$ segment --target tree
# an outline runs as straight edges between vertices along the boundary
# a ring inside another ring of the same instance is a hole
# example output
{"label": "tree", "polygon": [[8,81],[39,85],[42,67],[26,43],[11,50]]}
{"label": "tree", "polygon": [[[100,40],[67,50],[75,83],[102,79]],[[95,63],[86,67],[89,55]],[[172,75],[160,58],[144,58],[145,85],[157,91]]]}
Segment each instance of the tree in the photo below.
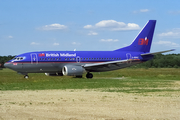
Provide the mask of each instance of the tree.
{"label": "tree", "polygon": [[7,56],[0,56],[0,68],[4,68],[4,63],[14,58],[16,56],[12,56],[11,55]]}

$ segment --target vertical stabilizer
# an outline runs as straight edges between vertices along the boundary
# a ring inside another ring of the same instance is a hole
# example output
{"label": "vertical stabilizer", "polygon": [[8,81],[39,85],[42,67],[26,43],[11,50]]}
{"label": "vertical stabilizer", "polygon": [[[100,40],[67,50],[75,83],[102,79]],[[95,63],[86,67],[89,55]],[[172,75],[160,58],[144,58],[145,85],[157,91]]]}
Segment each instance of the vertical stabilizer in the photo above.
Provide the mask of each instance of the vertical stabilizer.
{"label": "vertical stabilizer", "polygon": [[155,27],[156,21],[157,20],[149,20],[147,23],[135,39],[132,43],[132,44],[126,47],[115,50],[118,51],[131,51],[138,52],[142,52],[146,53],[150,51],[152,41]]}

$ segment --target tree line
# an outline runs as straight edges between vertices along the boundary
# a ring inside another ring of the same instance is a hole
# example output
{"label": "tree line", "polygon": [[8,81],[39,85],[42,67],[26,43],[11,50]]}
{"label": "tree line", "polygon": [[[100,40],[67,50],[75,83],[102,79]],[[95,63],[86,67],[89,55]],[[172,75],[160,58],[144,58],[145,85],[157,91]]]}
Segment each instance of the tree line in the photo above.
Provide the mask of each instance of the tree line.
{"label": "tree line", "polygon": [[[156,54],[153,59],[143,63],[133,66],[131,67],[134,68],[180,68],[180,54],[169,54],[165,55],[161,54]],[[8,56],[0,56],[0,67],[2,68],[4,67],[4,63],[14,58],[16,56],[12,56],[10,55]]]}
{"label": "tree line", "polygon": [[165,55],[161,54],[156,54],[153,59],[143,63],[142,63],[131,67],[136,68],[180,68],[180,54],[169,54]]}
{"label": "tree line", "polygon": [[0,56],[0,68],[4,68],[4,63],[14,58],[16,56],[12,56],[11,55],[7,56]]}

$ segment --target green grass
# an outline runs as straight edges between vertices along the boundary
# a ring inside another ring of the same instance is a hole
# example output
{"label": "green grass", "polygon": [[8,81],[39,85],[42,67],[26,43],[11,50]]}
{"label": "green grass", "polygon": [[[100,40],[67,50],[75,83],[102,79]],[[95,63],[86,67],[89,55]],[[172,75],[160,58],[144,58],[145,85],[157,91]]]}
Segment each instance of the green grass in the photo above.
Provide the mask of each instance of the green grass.
{"label": "green grass", "polygon": [[57,89],[90,89],[109,92],[116,92],[137,93],[158,92],[168,91],[173,92],[180,91],[180,69],[170,68],[138,69],[126,68],[128,69],[123,69],[109,72],[93,73],[94,77],[93,79],[86,79],[84,74],[83,78],[75,78],[68,76],[45,76],[44,74],[40,73],[33,73],[29,74],[30,79],[24,79],[23,75],[20,75],[13,71],[9,69],[4,69],[0,71],[0,90],[36,90]]}

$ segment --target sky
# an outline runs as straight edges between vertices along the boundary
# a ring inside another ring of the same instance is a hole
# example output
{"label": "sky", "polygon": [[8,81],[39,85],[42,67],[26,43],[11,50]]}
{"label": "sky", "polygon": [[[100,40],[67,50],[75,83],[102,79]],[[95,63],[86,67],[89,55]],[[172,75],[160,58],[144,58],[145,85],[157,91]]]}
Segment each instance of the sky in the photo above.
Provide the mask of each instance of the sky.
{"label": "sky", "polygon": [[134,39],[149,19],[150,20],[157,20],[155,31],[151,48],[151,52],[163,51],[164,50],[175,49],[175,51],[167,53],[169,54],[174,53],[176,54],[180,53],[180,0],[107,0],[0,0],[0,56],[16,55],[28,52],[39,51],[74,51],[72,50],[81,51],[111,51],[131,44]]}

